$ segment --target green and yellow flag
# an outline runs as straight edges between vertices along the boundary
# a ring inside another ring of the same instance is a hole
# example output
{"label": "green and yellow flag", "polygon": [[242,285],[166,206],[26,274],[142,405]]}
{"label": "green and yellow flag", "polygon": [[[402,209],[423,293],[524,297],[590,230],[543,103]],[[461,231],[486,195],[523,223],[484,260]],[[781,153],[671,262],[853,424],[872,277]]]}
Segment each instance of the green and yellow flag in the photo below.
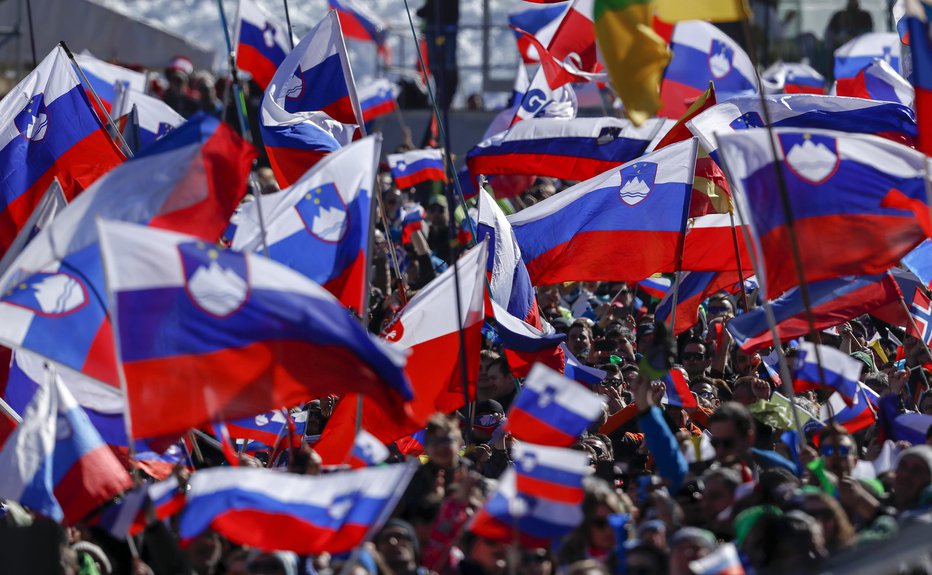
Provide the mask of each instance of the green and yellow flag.
{"label": "green and yellow flag", "polygon": [[727,22],[748,19],[750,14],[745,0],[655,0],[657,17],[665,22],[672,23],[684,20],[704,20],[712,22]]}
{"label": "green and yellow flag", "polygon": [[652,28],[654,6],[651,0],[594,0],[594,18],[597,42],[614,89],[621,99],[629,119],[637,126],[656,114],[660,107],[659,90],[664,70],[670,59],[669,49],[664,41]]}

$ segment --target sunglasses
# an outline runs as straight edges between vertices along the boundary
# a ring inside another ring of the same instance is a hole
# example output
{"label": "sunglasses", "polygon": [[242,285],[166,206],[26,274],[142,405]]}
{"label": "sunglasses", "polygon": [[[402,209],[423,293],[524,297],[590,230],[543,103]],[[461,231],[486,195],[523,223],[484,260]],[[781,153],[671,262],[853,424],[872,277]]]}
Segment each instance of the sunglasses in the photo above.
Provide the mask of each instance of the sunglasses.
{"label": "sunglasses", "polygon": [[737,444],[737,439],[733,438],[719,438],[713,437],[709,440],[714,449],[720,449],[718,448],[729,450],[734,448]]}
{"label": "sunglasses", "polygon": [[688,360],[699,361],[705,359],[705,354],[697,352],[682,353],[682,358],[684,361]]}
{"label": "sunglasses", "polygon": [[850,446],[842,445],[823,445],[820,451],[822,455],[826,457],[836,455],[843,456],[848,456],[851,450]]}
{"label": "sunglasses", "polygon": [[708,310],[710,314],[716,315],[716,314],[729,312],[730,308],[726,306],[709,306]]}

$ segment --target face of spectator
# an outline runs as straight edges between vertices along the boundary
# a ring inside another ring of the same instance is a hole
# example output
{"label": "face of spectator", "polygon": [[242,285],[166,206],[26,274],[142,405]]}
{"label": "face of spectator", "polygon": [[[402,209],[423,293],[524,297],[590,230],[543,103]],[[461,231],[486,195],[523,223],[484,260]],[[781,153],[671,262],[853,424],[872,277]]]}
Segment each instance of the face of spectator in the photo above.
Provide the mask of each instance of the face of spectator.
{"label": "face of spectator", "polygon": [[194,539],[194,540],[185,550],[189,562],[194,571],[201,573],[211,573],[221,558],[222,546],[219,535],[212,531],[206,531]]}
{"label": "face of spectator", "polygon": [[608,522],[608,518],[612,513],[611,509],[606,505],[600,504],[595,507],[593,514],[589,521],[589,542],[591,546],[599,549],[608,550],[614,548],[615,542],[614,532]]}
{"label": "face of spectator", "polygon": [[379,535],[376,541],[377,548],[389,565],[394,569],[405,569],[415,562],[415,558],[414,543],[409,532],[401,526],[390,526],[382,531]]}
{"label": "face of spectator", "polygon": [[705,522],[709,525],[716,523],[719,515],[734,504],[734,491],[726,482],[719,478],[712,477],[704,482],[704,488],[702,502],[702,511]]}
{"label": "face of spectator", "polygon": [[838,436],[833,435],[831,436],[826,436],[820,447],[820,452],[826,463],[826,469],[839,477],[849,477],[857,464],[858,454],[855,442],[851,437],[846,435]]}
{"label": "face of spectator", "polygon": [[626,389],[632,389],[636,384],[640,376],[637,370],[630,369],[630,370],[625,371],[623,376]]}
{"label": "face of spectator", "polygon": [[893,483],[893,490],[894,500],[898,508],[907,509],[917,501],[921,493],[932,481],[932,473],[924,460],[917,455],[911,454],[903,457],[897,466]]}
{"label": "face of spectator", "polygon": [[479,565],[487,575],[495,575],[501,573],[505,570],[507,563],[507,546],[499,542],[481,537],[478,537],[470,550],[469,557],[472,561]]}
{"label": "face of spectator", "polygon": [[807,498],[802,507],[803,511],[818,521],[821,526],[824,538],[828,542],[832,542],[837,538],[838,530],[838,523],[834,512],[823,502],[816,498]]}
{"label": "face of spectator", "polygon": [[510,375],[505,373],[501,365],[496,363],[486,367],[484,374],[480,369],[480,376],[477,388],[479,400],[501,398],[506,396],[514,390],[514,386],[513,381]]}
{"label": "face of spectator", "polygon": [[703,375],[711,364],[711,359],[707,358],[705,345],[698,343],[688,343],[684,349],[681,358],[683,366],[686,370],[690,377],[697,377]]}
{"label": "face of spectator", "polygon": [[442,468],[449,469],[455,467],[458,462],[458,454],[462,446],[462,434],[457,430],[450,432],[438,431],[426,437],[425,452],[433,463]]}
{"label": "face of spectator", "polygon": [[569,331],[567,339],[567,345],[573,355],[577,357],[586,357],[592,344],[590,332],[584,328],[578,326],[574,326]]}
{"label": "face of spectator", "polygon": [[251,575],[285,575],[286,571],[280,560],[271,554],[263,553],[255,558],[247,564],[247,572]]}
{"label": "face of spectator", "polygon": [[709,554],[709,549],[699,541],[688,539],[679,543],[670,550],[670,571],[671,575],[687,575],[693,572],[689,568],[689,563],[702,558]]}
{"label": "face of spectator", "polygon": [[449,220],[448,210],[443,206],[434,204],[434,205],[429,206],[428,212],[428,217],[431,227],[442,228],[447,227]]}
{"label": "face of spectator", "polygon": [[712,408],[716,407],[721,403],[717,397],[716,390],[711,384],[701,381],[692,385],[691,389],[698,397],[700,402],[706,407]]}
{"label": "face of spectator", "polygon": [[523,550],[519,572],[525,575],[552,575],[553,571],[553,564],[546,549],[527,549]]}
{"label": "face of spectator", "polygon": [[709,430],[712,435],[712,444],[716,453],[715,459],[721,463],[726,464],[732,463],[737,459],[748,452],[750,445],[749,437],[740,433],[736,425],[733,421],[714,421],[710,423]]}

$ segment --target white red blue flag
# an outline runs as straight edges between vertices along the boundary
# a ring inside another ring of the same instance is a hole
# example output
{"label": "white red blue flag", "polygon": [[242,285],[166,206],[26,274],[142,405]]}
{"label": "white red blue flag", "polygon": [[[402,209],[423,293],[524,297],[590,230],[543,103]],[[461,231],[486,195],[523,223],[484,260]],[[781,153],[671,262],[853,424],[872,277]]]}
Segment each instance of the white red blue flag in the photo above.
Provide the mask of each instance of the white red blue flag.
{"label": "white red blue flag", "polygon": [[[850,133],[868,133],[911,145],[917,136],[916,118],[914,112],[906,106],[888,102],[879,102],[856,98],[797,94],[765,97],[773,128],[803,128],[826,129]],[[760,97],[740,97],[721,103],[703,112],[687,123],[688,129],[700,139],[701,146],[714,155],[719,145],[715,136],[738,131],[765,127],[764,114]]]}
{"label": "white red blue flag", "polygon": [[662,120],[650,120],[638,127],[626,119],[606,118],[580,118],[567,120],[556,118],[536,118],[517,123],[507,130],[482,141],[467,153],[467,163],[472,175],[526,174],[580,181],[587,180],[641,156],[663,124]]}
{"label": "white red blue flag", "polygon": [[538,329],[541,328],[540,312],[534,290],[510,223],[501,209],[490,194],[484,191],[480,193],[478,205],[477,240],[489,237],[488,243],[490,252],[487,262],[487,269],[489,276],[489,290],[491,300],[506,309],[508,313]]}
{"label": "white red blue flag", "polygon": [[54,179],[58,179],[65,196],[69,200],[104,174],[122,162],[124,157],[108,135],[94,112],[73,68],[62,47],[55,47],[46,58],[0,101],[0,173],[5,174],[0,181],[0,253],[4,253],[27,220]]}
{"label": "white red blue flag", "polygon": [[585,494],[582,481],[589,474],[588,458],[584,452],[530,444],[522,442],[512,448],[514,466],[507,469],[500,479],[498,488],[490,497],[468,527],[470,531],[481,537],[506,543],[514,541],[517,531],[521,544],[531,547],[547,547],[577,527],[583,521],[582,504]]}
{"label": "white red blue flag", "polygon": [[661,86],[661,108],[657,114],[662,117],[678,118],[685,114],[690,105],[707,90],[710,82],[714,82],[715,89],[719,101],[724,101],[740,95],[755,94],[759,89],[756,72],[749,57],[737,43],[712,24],[701,21],[684,21],[676,24],[671,43],[672,58],[666,70]]}
{"label": "white red blue flag", "polygon": [[[545,47],[550,43],[563,18],[569,10],[571,3],[565,0],[560,0],[541,6],[535,6],[524,3],[516,5],[509,10],[508,21],[512,28],[523,30],[534,35]],[[515,33],[518,50],[525,65],[539,62],[540,56],[537,50],[521,33],[516,31]]]}
{"label": "white red blue flag", "polygon": [[[130,89],[143,92],[147,89],[146,74],[100,60],[88,53],[75,55],[75,60],[89,83],[89,86],[84,86],[88,93],[88,97],[93,103],[93,97],[89,94],[92,89],[100,99],[107,112],[110,112],[120,89]],[[101,121],[107,121],[104,116]]]}
{"label": "white red blue flag", "polygon": [[410,188],[427,181],[447,181],[444,163],[444,154],[442,149],[423,149],[409,151],[396,154],[388,154],[387,159],[396,186],[401,189]]}
{"label": "white red blue flag", "polygon": [[193,237],[120,222],[98,223],[108,289],[117,321],[115,326],[131,423],[135,437],[154,437],[177,433],[199,425],[244,417],[283,405],[293,405],[330,393],[363,393],[399,417],[405,413],[404,403],[412,398],[410,385],[403,372],[404,356],[369,335],[324,288],[282,265],[257,255],[223,250]]}
{"label": "white red blue flag", "polygon": [[665,394],[664,399],[669,405],[687,408],[697,408],[699,404],[689,388],[689,384],[681,368],[673,368],[662,378],[665,385]]}
{"label": "white red blue flag", "polygon": [[141,150],[156,140],[164,136],[184,123],[186,120],[161,100],[132,89],[122,89],[117,91],[117,96],[113,106],[112,115],[115,120],[123,117],[132,112],[134,107],[136,111],[136,120],[138,124],[139,148]]}
{"label": "white red blue flag", "polygon": [[[678,335],[695,325],[698,321],[698,310],[702,302],[716,292],[732,288],[729,292],[738,289],[739,275],[736,271],[691,271],[689,272],[679,272],[679,281],[676,287],[676,302],[675,323],[672,327],[674,334]],[[655,320],[667,322],[673,314],[674,291],[670,289],[656,307]]]}
{"label": "white red blue flag", "polygon": [[214,117],[198,114],[168,136],[151,145],[142,154],[112,170],[79,196],[30,242],[0,280],[0,341],[9,348],[24,348],[114,387],[119,387],[111,326],[107,311],[106,293],[94,222],[99,218],[133,221],[195,235],[214,243],[246,191],[246,178],[256,151],[229,128]]}
{"label": "white red blue flag", "polygon": [[670,290],[672,286],[673,279],[656,274],[637,283],[637,287],[650,296],[657,299],[663,299]]}
{"label": "white red blue flag", "polygon": [[363,0],[329,0],[329,6],[337,12],[345,37],[356,40],[372,42],[381,47],[385,45],[387,25],[373,11],[368,8]]}
{"label": "white red blue flag", "polygon": [[[285,437],[289,425],[282,410],[271,410],[249,417],[226,421],[227,430],[233,439],[249,440],[253,442],[258,442],[271,449]],[[287,415],[293,419],[296,431],[303,435],[306,420],[297,421],[292,414]]]}
{"label": "white red blue flag", "polygon": [[[710,214],[697,217],[691,217],[687,229],[680,271],[736,271],[742,268],[749,274],[753,273],[750,255],[745,239],[744,226],[736,222],[727,214]],[[695,188],[692,201],[695,202]],[[736,255],[736,243],[738,251]],[[741,265],[739,269],[739,257]]]}
{"label": "white red blue flag", "polygon": [[69,204],[56,178],[43,195],[33,212],[20,230],[7,250],[0,259],[0,277],[3,276],[28,243],[43,229],[49,226],[54,219]]}
{"label": "white red blue flag", "polygon": [[549,42],[546,46],[551,55],[558,61],[571,62],[576,69],[585,72],[594,73],[600,71],[601,65],[598,60],[595,33],[595,27],[593,19],[594,11],[594,0],[574,0],[569,9],[563,17]]}
{"label": "white red blue flag", "polygon": [[324,156],[351,142],[360,126],[364,124],[351,68],[337,14],[332,10],[301,41],[279,66],[267,89],[262,103],[260,129],[272,169],[281,188],[291,185]]}
{"label": "white red blue flag", "polygon": [[869,65],[876,59],[884,60],[899,74],[902,70],[901,42],[899,36],[896,32],[873,32],[858,36],[838,48],[834,54],[834,76],[836,80],[854,77],[863,69]]}
{"label": "white red blue flag", "polygon": [[399,88],[386,78],[379,78],[359,87],[358,94],[363,120],[367,124],[380,117],[388,114],[398,109],[396,94]]}
{"label": "white red blue flag", "polygon": [[[736,203],[742,221],[749,226],[759,261],[766,270],[765,277],[758,277],[765,294],[779,294],[801,283],[794,264],[787,221],[773,170],[782,170],[792,212],[803,272],[808,283],[847,275],[883,273],[921,242],[925,235],[910,207],[910,202],[924,203],[926,185],[925,156],[911,148],[874,136],[819,130],[776,128],[774,132],[779,158],[774,160],[767,130],[750,130],[719,136],[720,151],[731,171],[733,192],[742,199]],[[900,204],[904,209],[881,206]]]}
{"label": "white red blue flag", "polygon": [[562,351],[565,359],[562,372],[564,376],[578,382],[590,387],[604,380],[607,375],[606,371],[588,366],[578,359],[570,352],[565,343],[561,343],[559,347]]}
{"label": "white red blue flag", "polygon": [[[840,324],[866,313],[884,315],[884,321],[898,325],[906,325],[898,293],[909,299],[921,283],[911,274],[893,267],[890,274],[885,273],[865,276],[850,276],[809,283],[810,303],[815,329],[819,330]],[[777,330],[781,340],[786,341],[803,336],[811,331],[799,288],[795,287],[770,302],[777,325]],[[771,345],[773,341],[764,309],[759,307],[734,318],[726,325],[737,345],[745,351],[751,351]],[[880,312],[888,308],[898,309],[899,313],[892,316]]]}
{"label": "white red blue flag", "polygon": [[[415,295],[383,332],[383,338],[410,352],[405,370],[417,394],[410,404],[411,416],[406,418],[394,417],[382,404],[368,399],[364,401],[362,427],[386,444],[409,435],[425,426],[429,417],[437,412],[448,413],[465,405],[461,366],[460,329],[465,340],[465,362],[469,389],[475,389],[479,368],[479,353],[482,348],[482,329],[485,312],[486,261],[488,249],[483,241],[458,259],[459,275],[459,292],[455,287],[454,267],[449,267]],[[321,456],[325,464],[342,464],[355,438],[357,394],[346,394],[338,403],[315,449]],[[460,302],[461,315],[454,312],[457,296]]]}
{"label": "white red blue flag", "polygon": [[234,32],[237,67],[251,74],[255,82],[263,89],[267,88],[277,69],[290,51],[289,31],[286,25],[271,14],[254,0],[239,0],[237,16],[234,26]]}
{"label": "white red blue flag", "polygon": [[[683,240],[697,154],[697,142],[692,139],[656,151],[576,185],[507,218],[512,226],[533,284],[542,285],[566,281],[637,280],[659,272],[674,272],[678,252]],[[645,249],[619,252],[618,245],[640,245]]]}
{"label": "white red blue flag", "polygon": [[350,452],[349,465],[353,468],[359,468],[375,466],[385,461],[389,457],[390,453],[388,449],[380,440],[370,433],[361,429],[357,435]]}
{"label": "white red blue flag", "polygon": [[[268,246],[268,257],[297,271],[324,287],[345,305],[361,313],[366,310],[365,301],[368,296],[367,273],[367,253],[370,241],[373,197],[382,138],[376,135],[355,142],[320,161],[291,186],[275,194],[261,196],[254,202],[244,205],[239,214],[238,225],[232,244],[233,250],[261,252]],[[256,202],[261,202],[261,220],[259,206]]]}
{"label": "white red blue flag", "polygon": [[6,442],[0,454],[0,468],[5,470],[0,476],[0,497],[18,502],[56,521],[73,524],[81,520],[95,508],[132,486],[130,477],[99,435],[68,389],[55,378],[50,378],[38,390],[23,414],[23,420]]}
{"label": "white red blue flag", "polygon": [[560,346],[565,339],[565,335],[556,333],[546,334],[533,326],[517,318],[502,307],[493,299],[491,303],[497,325],[496,331],[501,341],[511,373],[516,377],[523,378],[527,376],[535,363],[542,363],[562,374],[566,358]]}
{"label": "white red blue flag", "polygon": [[880,401],[878,394],[866,386],[860,384],[857,394],[857,400],[850,404],[837,392],[833,393],[825,403],[821,406],[820,417],[823,421],[831,421],[845,428],[848,432],[853,434],[877,422],[877,408]]}
{"label": "white red blue flag", "polygon": [[565,447],[573,444],[578,438],[602,413],[603,399],[578,383],[541,364],[537,364],[531,370],[509,411],[505,430],[522,442]]}
{"label": "white red blue flag", "polygon": [[503,110],[493,121],[487,130],[486,139],[499,132],[488,133],[494,127],[500,131],[507,129],[507,127],[532,118],[558,118],[566,120],[575,118],[578,110],[578,102],[575,92],[569,83],[556,88],[551,88],[543,67],[539,67],[531,80],[524,85],[524,91],[519,91],[520,81],[526,80],[527,71],[521,64],[516,80],[513,109]]}
{"label": "white red blue flag", "polygon": [[696,575],[745,575],[745,570],[740,558],[738,551],[734,544],[729,542],[722,544],[705,556],[689,563],[689,570]]}
{"label": "white red blue flag", "polygon": [[761,78],[764,83],[765,93],[808,94],[825,94],[825,77],[809,65],[804,63],[789,63],[780,61],[775,63],[762,73]]}
{"label": "white red blue flag", "polygon": [[820,345],[817,351],[815,344],[804,340],[800,344],[794,359],[793,372],[793,387],[795,392],[799,393],[811,390],[829,388],[840,394],[848,406],[853,405],[857,398],[857,393],[860,386],[859,380],[864,363],[833,347]]}
{"label": "white red blue flag", "polygon": [[911,39],[910,46],[912,74],[910,78],[915,89],[915,106],[920,125],[926,125],[925,129],[920,131],[918,142],[918,149],[927,155],[932,154],[932,101],[932,38],[930,38],[930,22],[932,22],[932,4],[926,1],[908,2],[908,13],[906,19]]}
{"label": "white red blue flag", "polygon": [[301,554],[340,553],[349,551],[363,543],[367,535],[378,530],[390,515],[415,470],[411,464],[398,464],[316,476],[306,476],[255,468],[212,468],[200,470],[191,476],[186,504],[180,518],[178,532],[183,546],[208,529],[216,531],[234,543],[268,551],[287,550]]}
{"label": "white red blue flag", "polygon": [[844,97],[855,97],[879,101],[886,101],[898,103],[911,108],[914,104],[915,92],[911,84],[891,67],[887,62],[877,59],[863,69],[854,77],[837,80],[835,87],[835,94]]}

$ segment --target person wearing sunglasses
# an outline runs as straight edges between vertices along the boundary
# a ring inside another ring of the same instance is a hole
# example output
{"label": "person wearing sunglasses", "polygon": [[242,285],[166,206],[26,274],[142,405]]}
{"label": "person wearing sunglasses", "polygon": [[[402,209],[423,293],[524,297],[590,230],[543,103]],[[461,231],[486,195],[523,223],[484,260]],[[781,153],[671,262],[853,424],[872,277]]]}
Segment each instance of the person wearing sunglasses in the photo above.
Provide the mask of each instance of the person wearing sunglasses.
{"label": "person wearing sunglasses", "polygon": [[584,479],[585,496],[582,505],[583,522],[565,538],[559,550],[559,565],[564,566],[586,559],[595,559],[607,564],[611,563],[616,542],[614,530],[609,523],[609,516],[621,513],[630,513],[630,507],[606,481],[593,477]]}
{"label": "person wearing sunglasses", "polygon": [[755,422],[748,408],[738,402],[728,402],[721,405],[708,419],[708,429],[712,435],[711,443],[715,451],[715,461],[725,466],[752,470],[756,476],[760,470],[775,467],[781,467],[795,474],[795,465],[775,452],[755,448],[756,435]]}
{"label": "person wearing sunglasses", "polygon": [[691,380],[699,377],[706,376],[712,363],[712,359],[708,351],[706,343],[700,338],[694,338],[689,339],[683,348],[680,357],[683,366],[686,370]]}

